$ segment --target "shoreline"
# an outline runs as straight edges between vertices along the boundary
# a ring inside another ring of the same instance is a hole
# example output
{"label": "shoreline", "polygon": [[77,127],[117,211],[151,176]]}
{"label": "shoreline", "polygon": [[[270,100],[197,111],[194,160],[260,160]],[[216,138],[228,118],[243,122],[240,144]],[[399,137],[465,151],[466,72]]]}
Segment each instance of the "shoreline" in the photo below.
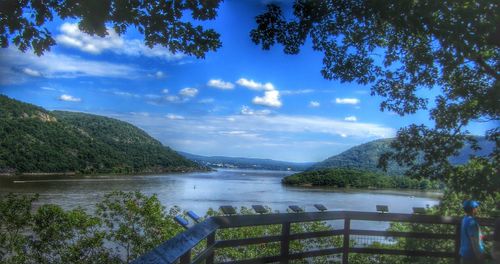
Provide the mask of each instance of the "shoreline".
{"label": "shoreline", "polygon": [[7,177],[32,176],[36,177],[43,176],[123,176],[146,175],[158,175],[168,173],[178,173],[180,174],[196,172],[208,172],[215,171],[212,167],[207,169],[196,169],[174,170],[168,170],[156,172],[142,172],[120,173],[87,173],[65,172],[42,172],[8,173],[0,173],[0,177]]}
{"label": "shoreline", "polygon": [[437,196],[442,196],[445,190],[437,189],[430,189],[424,190],[420,189],[400,188],[366,188],[344,187],[326,186],[308,185],[310,184],[304,185],[299,185],[281,184],[285,187],[289,188],[293,188],[305,190],[330,191],[336,191],[345,193],[356,192],[368,192],[387,193],[392,194],[402,192],[428,193],[434,194]]}

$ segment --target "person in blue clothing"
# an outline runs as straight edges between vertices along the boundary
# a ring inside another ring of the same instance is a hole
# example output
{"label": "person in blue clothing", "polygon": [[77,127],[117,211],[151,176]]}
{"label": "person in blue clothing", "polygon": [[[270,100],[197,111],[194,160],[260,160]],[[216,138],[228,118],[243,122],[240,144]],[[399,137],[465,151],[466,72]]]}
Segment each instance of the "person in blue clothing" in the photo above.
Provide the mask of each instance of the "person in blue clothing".
{"label": "person in blue clothing", "polygon": [[466,214],[463,218],[461,224],[461,238],[460,249],[461,263],[470,263],[479,264],[484,262],[485,256],[485,249],[484,244],[482,240],[482,236],[480,227],[475,217],[479,206],[479,202],[472,200],[466,200],[463,204],[463,208]]}

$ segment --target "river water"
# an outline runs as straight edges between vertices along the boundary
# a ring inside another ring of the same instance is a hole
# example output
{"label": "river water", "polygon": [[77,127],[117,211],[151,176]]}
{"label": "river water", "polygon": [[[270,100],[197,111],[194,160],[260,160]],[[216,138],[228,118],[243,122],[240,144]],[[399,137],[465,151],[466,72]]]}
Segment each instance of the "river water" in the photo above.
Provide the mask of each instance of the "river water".
{"label": "river water", "polygon": [[[168,208],[174,205],[180,206],[184,210],[193,210],[200,216],[204,215],[208,208],[217,208],[222,205],[230,205],[238,207],[245,206],[249,207],[254,204],[265,205],[284,213],[289,205],[298,205],[308,211],[316,211],[313,205],[317,203],[321,203],[331,210],[375,211],[375,205],[389,205],[389,211],[397,213],[412,213],[412,207],[419,207],[432,206],[438,203],[439,193],[431,192],[387,190],[343,190],[327,188],[314,188],[290,187],[281,185],[281,179],[292,173],[281,171],[241,170],[220,169],[212,172],[200,172],[183,174],[120,176],[32,176],[0,177],[0,194],[12,192],[17,193],[40,194],[40,199],[38,203],[54,203],[68,209],[80,206],[89,211],[93,211],[94,205],[107,193],[114,190],[131,191],[137,190],[147,194],[157,194],[163,205]],[[389,225],[372,223],[368,225],[375,229],[383,229]]]}

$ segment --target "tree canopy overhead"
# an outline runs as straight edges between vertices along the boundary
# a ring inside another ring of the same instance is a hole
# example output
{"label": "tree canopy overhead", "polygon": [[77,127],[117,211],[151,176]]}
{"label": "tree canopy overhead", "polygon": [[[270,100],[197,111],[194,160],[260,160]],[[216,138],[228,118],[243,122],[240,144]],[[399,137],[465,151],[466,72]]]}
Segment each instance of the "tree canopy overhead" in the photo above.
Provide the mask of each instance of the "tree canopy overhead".
{"label": "tree canopy overhead", "polygon": [[[250,33],[253,42],[268,50],[275,44],[281,44],[286,54],[297,54],[308,38],[312,40],[312,49],[323,53],[323,67],[320,71],[324,78],[371,85],[372,95],[381,95],[384,99],[380,106],[381,110],[391,110],[403,116],[428,107],[428,98],[419,96],[432,89],[439,89],[434,108],[429,109],[430,119],[434,121],[434,127],[415,124],[399,130],[394,146],[398,152],[386,154],[380,164],[385,165],[388,159],[394,159],[402,164],[414,166],[411,172],[417,172],[432,177],[440,177],[451,168],[447,158],[457,153],[466,141],[474,141],[465,127],[473,121],[497,122],[494,128],[486,132],[487,138],[497,142],[490,159],[483,162],[498,164],[500,143],[498,122],[500,118],[500,27],[499,2],[486,0],[434,1],[397,1],[331,0],[315,1],[295,0],[293,7],[293,15],[286,18],[283,11],[278,5],[268,5],[267,11],[256,17],[257,26]],[[414,164],[413,160],[419,155],[423,155],[424,164]]]}
{"label": "tree canopy overhead", "polygon": [[11,42],[23,52],[31,48],[37,55],[41,55],[56,43],[50,31],[45,27],[47,22],[52,21],[56,15],[63,19],[79,19],[78,25],[80,30],[91,35],[97,35],[103,37],[107,35],[107,25],[111,25],[118,34],[122,34],[131,26],[135,27],[144,37],[145,44],[150,47],[160,45],[169,49],[172,53],[181,52],[202,59],[208,51],[216,51],[221,45],[218,33],[211,29],[205,29],[201,26],[195,26],[190,22],[186,22],[186,14],[190,11],[192,20],[199,20],[203,21],[215,19],[219,5],[223,0],[172,0],[168,1],[144,0],[48,0],[44,1],[36,0],[6,0],[0,2],[0,45],[5,48]]}

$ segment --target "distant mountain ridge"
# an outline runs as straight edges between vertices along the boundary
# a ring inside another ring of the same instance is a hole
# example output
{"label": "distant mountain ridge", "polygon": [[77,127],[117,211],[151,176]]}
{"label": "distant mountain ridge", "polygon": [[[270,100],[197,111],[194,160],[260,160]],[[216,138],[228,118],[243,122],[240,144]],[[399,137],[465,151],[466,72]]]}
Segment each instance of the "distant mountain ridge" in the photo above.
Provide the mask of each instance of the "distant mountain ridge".
{"label": "distant mountain ridge", "polygon": [[278,161],[270,159],[248,158],[236,157],[214,156],[204,156],[192,154],[184,152],[177,152],[187,158],[196,162],[204,166],[219,168],[229,168],[252,169],[275,170],[284,170],[301,171],[305,170],[314,164],[314,162],[309,162],[299,163],[283,161]]}
{"label": "distant mountain ridge", "polygon": [[23,173],[153,173],[177,171],[203,170],[203,167],[183,157],[150,136],[142,130],[128,123],[111,118],[83,113],[59,111],[48,111],[40,107],[19,101],[0,95],[0,173],[6,174]]}
{"label": "distant mountain ridge", "polygon": [[[332,156],[311,166],[308,170],[318,170],[332,168],[345,168],[356,169],[375,172],[384,173],[384,171],[377,167],[379,157],[384,153],[391,150],[390,144],[394,139],[382,139],[376,140],[353,147],[337,155]],[[474,151],[467,145],[462,149],[458,156],[449,157],[450,162],[455,165],[466,163],[471,155],[484,156],[493,149],[494,143],[485,139],[484,137],[477,137],[478,143],[482,150]],[[390,162],[386,173],[389,175],[403,175],[408,168],[400,166],[394,162]]]}

